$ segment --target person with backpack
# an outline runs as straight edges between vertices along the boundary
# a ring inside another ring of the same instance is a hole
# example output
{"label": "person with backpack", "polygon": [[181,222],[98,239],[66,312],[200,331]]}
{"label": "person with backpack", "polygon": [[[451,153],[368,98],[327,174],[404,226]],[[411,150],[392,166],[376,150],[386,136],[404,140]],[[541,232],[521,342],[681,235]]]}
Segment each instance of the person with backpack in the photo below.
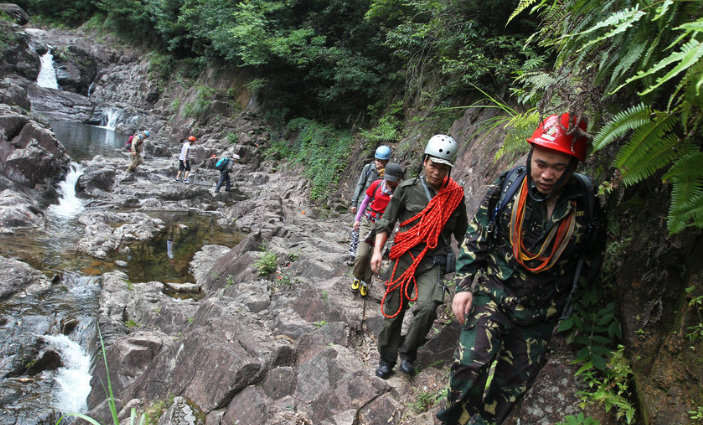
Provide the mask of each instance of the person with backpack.
{"label": "person with backpack", "polygon": [[[389,161],[391,156],[391,150],[388,146],[382,145],[377,148],[374,155],[374,161],[364,166],[358,179],[350,204],[350,213],[357,214],[359,204],[372,182],[383,179],[383,172],[384,168]],[[350,259],[353,261],[356,255],[359,239],[359,234],[358,230],[352,230],[349,254]]]}
{"label": "person with backpack", "polygon": [[[175,181],[178,182],[190,183],[188,176],[191,170],[189,159],[189,155],[191,147],[191,144],[194,144],[196,140],[195,136],[190,135],[183,144],[180,152],[179,159],[179,170]],[[183,176],[183,180],[181,180],[181,173],[184,172]]]}
{"label": "person with backpack", "polygon": [[136,170],[137,167],[143,163],[142,155],[144,140],[149,137],[150,133],[146,129],[140,133],[134,135],[131,140],[131,148],[130,153],[132,160],[130,165],[126,171],[132,173]]}
{"label": "person with backpack", "polygon": [[[394,230],[397,221],[400,227],[394,239],[389,256],[391,263],[387,273],[386,290],[381,303],[381,309],[384,319],[377,341],[380,362],[375,372],[379,378],[388,379],[400,355],[400,372],[411,375],[415,372],[414,364],[419,347],[424,344],[437,316],[437,307],[443,303],[446,288],[442,281],[442,275],[454,271],[454,255],[450,245],[452,234],[459,243],[463,238],[468,226],[463,188],[449,176],[458,150],[458,143],[447,135],[435,135],[429,139],[424,151],[423,160],[416,178],[406,180],[399,184],[381,218],[376,224],[376,233],[371,268],[374,273],[379,273],[382,261],[384,245]],[[413,317],[405,336],[401,335],[404,317],[410,303],[414,303]]]}
{"label": "person with backpack", "polygon": [[[576,166],[586,159],[587,141],[583,134],[586,129],[586,121],[568,114],[547,117],[527,140],[532,145],[525,166],[504,173],[491,185],[469,227],[458,257],[456,272],[456,292],[451,306],[462,329],[452,365],[447,408],[437,413],[437,418],[447,424],[502,424],[512,407],[525,393],[544,364],[548,345],[558,320],[569,313],[572,296],[580,280],[594,284],[599,274],[605,244],[603,212],[595,197],[591,178],[575,173]],[[494,360],[496,364],[492,378],[487,386]]]}
{"label": "person with backpack", "polygon": [[230,183],[230,178],[229,174],[232,170],[234,162],[241,159],[239,155],[233,154],[231,159],[226,153],[216,164],[216,168],[220,171],[220,178],[213,193],[219,193],[221,185],[225,182],[225,191],[229,192],[231,188]]}
{"label": "person with backpack", "polygon": [[370,263],[375,237],[375,224],[382,216],[402,175],[402,169],[400,165],[395,163],[388,163],[385,167],[384,178],[373,182],[366,191],[366,196],[360,205],[355,219],[354,228],[361,236],[357,251],[352,272],[354,277],[351,286],[352,292],[357,293],[364,299],[368,294],[369,285],[373,276]]}

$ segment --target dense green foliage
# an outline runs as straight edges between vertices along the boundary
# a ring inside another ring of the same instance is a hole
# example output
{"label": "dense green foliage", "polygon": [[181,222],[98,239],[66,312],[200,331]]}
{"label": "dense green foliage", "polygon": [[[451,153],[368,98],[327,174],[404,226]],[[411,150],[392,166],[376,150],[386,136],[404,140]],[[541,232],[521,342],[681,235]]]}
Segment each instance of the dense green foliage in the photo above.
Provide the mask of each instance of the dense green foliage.
{"label": "dense green foliage", "polygon": [[269,0],[228,1],[216,0],[103,0],[86,4],[84,0],[38,1],[24,4],[30,13],[73,26],[90,19],[90,26],[109,30],[132,42],[170,53],[177,59],[203,63],[219,62],[249,70],[268,108],[287,120],[302,116],[325,122],[355,123],[367,128],[385,114],[385,106],[399,100],[421,102],[432,96],[434,104],[449,104],[473,90],[473,84],[492,91],[505,90],[515,72],[525,65],[529,68],[545,60],[531,47],[525,47],[525,39],[536,27],[529,17],[504,25],[517,0],[493,0],[482,2],[415,0],[361,0],[357,1]]}
{"label": "dense green foliage", "polygon": [[[512,16],[517,16],[525,10],[538,10],[544,22],[538,35],[539,43],[554,52],[556,59],[552,68],[521,74],[519,79],[523,86],[515,92],[523,102],[537,106],[543,115],[567,110],[592,120],[591,128],[598,131],[593,141],[594,153],[615,145],[618,150],[613,166],[620,171],[614,178],[630,186],[654,175],[663,175],[664,181],[673,183],[672,201],[668,219],[669,232],[676,233],[689,226],[703,227],[703,170],[701,166],[701,123],[703,56],[703,2],[653,1],[616,1],[604,3],[593,0],[573,0],[551,5],[533,0],[522,0]],[[617,186],[618,181],[608,182],[609,187]]]}

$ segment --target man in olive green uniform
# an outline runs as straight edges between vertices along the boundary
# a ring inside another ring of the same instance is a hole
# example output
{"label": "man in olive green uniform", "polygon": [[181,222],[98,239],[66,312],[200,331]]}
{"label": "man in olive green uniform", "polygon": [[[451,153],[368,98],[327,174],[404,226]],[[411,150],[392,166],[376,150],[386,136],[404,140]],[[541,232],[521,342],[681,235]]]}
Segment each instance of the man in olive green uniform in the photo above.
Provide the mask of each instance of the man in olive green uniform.
{"label": "man in olive green uniform", "polygon": [[[387,207],[381,220],[377,222],[377,233],[371,265],[373,272],[378,273],[381,265],[383,247],[394,228],[396,221],[400,220],[400,228],[390,252],[391,270],[381,308],[385,318],[377,342],[381,360],[375,374],[384,379],[390,376],[400,353],[400,370],[407,374],[414,374],[414,364],[418,348],[422,345],[437,316],[436,308],[443,302],[444,287],[440,279],[443,273],[454,271],[453,264],[447,265],[447,254],[451,252],[450,242],[452,234],[460,243],[468,226],[463,188],[448,176],[459,147],[453,138],[443,135],[435,135],[429,141],[425,149],[423,164],[424,176],[401,182]],[[401,337],[401,329],[408,302],[415,302],[414,316],[405,337]]]}
{"label": "man in olive green uniform", "polygon": [[149,137],[150,134],[149,131],[144,131],[132,137],[131,155],[132,161],[126,172],[134,172],[138,166],[142,164],[143,160],[141,155],[143,148],[144,140]]}
{"label": "man in olive green uniform", "polygon": [[[436,416],[447,424],[501,424],[512,407],[529,388],[545,361],[545,355],[553,330],[569,301],[579,275],[592,283],[596,280],[602,261],[604,238],[601,225],[603,213],[591,191],[593,186],[588,177],[573,174],[578,162],[586,159],[586,139],[575,135],[578,126],[585,131],[585,122],[564,115],[548,117],[528,140],[532,147],[525,170],[514,181],[507,177],[514,174],[504,173],[492,184],[468,230],[457,263],[457,290],[452,306],[456,318],[463,326],[452,369],[448,407]],[[498,208],[506,177],[515,187],[502,211]],[[498,362],[490,385],[486,388],[491,366],[496,358]]]}

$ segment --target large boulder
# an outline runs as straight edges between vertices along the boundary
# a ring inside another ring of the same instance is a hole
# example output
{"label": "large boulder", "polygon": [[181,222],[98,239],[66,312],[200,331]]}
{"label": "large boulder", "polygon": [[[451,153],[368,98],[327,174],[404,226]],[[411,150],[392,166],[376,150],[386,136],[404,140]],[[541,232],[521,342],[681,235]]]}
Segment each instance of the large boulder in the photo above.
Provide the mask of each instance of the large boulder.
{"label": "large boulder", "polygon": [[41,227],[44,222],[44,215],[40,208],[27,196],[9,189],[0,192],[0,231],[7,231],[11,229]]}
{"label": "large boulder", "polygon": [[29,34],[24,31],[19,30],[17,26],[6,21],[0,21],[0,30],[3,34],[3,39],[6,46],[0,59],[0,74],[5,75],[17,75],[31,81],[36,81],[39,74],[41,63],[40,57],[30,45],[31,38]]}
{"label": "large boulder", "polygon": [[26,111],[30,111],[31,104],[28,97],[26,89],[8,78],[4,78],[0,83],[0,104],[5,104],[11,106],[18,106]]}
{"label": "large boulder", "polygon": [[5,105],[0,105],[0,174],[17,183],[29,188],[33,188],[40,182],[44,183],[48,180],[60,177],[67,172],[70,160],[63,146],[56,138],[48,126],[31,119]]}
{"label": "large boulder", "polygon": [[0,257],[0,276],[4,276],[0,281],[0,300],[6,299],[19,291],[32,292],[36,292],[48,288],[52,283],[39,271],[34,269],[26,263],[10,258]]}
{"label": "large boulder", "polygon": [[20,25],[24,25],[28,23],[30,19],[30,15],[19,6],[15,4],[5,3],[0,3],[0,12],[3,12],[15,20],[16,23]]}

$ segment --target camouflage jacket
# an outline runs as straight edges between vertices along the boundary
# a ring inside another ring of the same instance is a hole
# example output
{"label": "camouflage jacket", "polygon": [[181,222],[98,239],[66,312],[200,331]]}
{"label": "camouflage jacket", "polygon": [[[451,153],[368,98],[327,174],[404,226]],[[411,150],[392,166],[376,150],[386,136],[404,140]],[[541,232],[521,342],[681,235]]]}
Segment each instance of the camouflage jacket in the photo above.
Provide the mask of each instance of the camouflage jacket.
{"label": "camouflage jacket", "polygon": [[[396,221],[402,222],[413,217],[424,209],[429,202],[421,181],[414,178],[399,183],[381,219],[376,224],[376,233],[386,232],[390,235],[393,231]],[[448,245],[451,241],[452,234],[460,244],[468,228],[468,221],[464,199],[460,203],[448,220],[441,233],[445,237],[440,237],[435,248],[427,252],[426,257],[445,255],[448,251]],[[399,231],[404,231],[415,225],[416,220],[400,228]],[[432,197],[437,194],[428,184],[428,189]],[[424,242],[414,248],[421,251],[424,247]]]}
{"label": "camouflage jacket", "polygon": [[[456,283],[458,292],[468,291],[489,296],[516,324],[525,325],[546,320],[556,320],[562,312],[572,288],[579,256],[584,253],[584,261],[580,276],[590,283],[594,282],[600,271],[605,241],[603,225],[594,225],[592,235],[587,238],[588,224],[588,204],[583,189],[573,177],[559,197],[551,218],[547,219],[546,205],[542,202],[536,202],[528,195],[523,223],[525,248],[531,252],[538,252],[550,229],[568,216],[570,210],[575,209],[576,228],[562,255],[551,269],[538,273],[528,271],[514,259],[509,233],[510,218],[515,201],[511,200],[496,220],[494,234],[488,233],[488,226],[499,199],[506,171],[490,187],[469,227],[457,261]],[[602,210],[596,199],[593,215],[593,223],[604,223]],[[551,253],[551,245],[546,251]]]}

